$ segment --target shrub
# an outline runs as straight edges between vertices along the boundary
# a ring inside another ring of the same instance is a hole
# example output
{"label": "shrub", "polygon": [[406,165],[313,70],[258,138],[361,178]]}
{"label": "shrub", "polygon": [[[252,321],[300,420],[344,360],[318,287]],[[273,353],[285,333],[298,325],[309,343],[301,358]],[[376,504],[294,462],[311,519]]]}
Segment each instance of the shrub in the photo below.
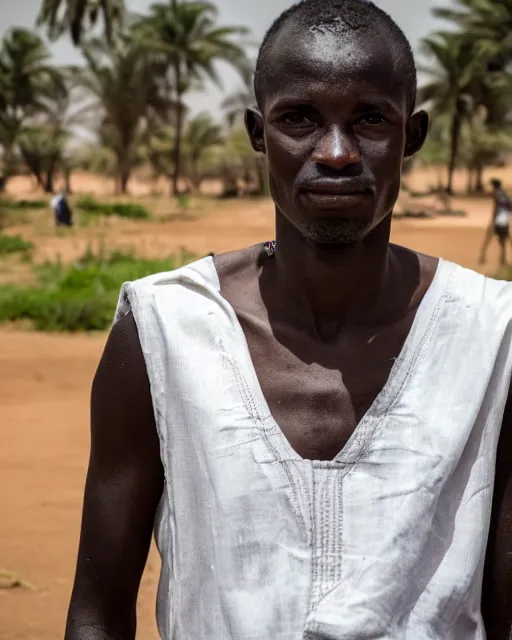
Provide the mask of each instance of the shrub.
{"label": "shrub", "polygon": [[19,252],[27,252],[33,249],[34,245],[30,242],[24,240],[21,236],[17,235],[12,236],[0,234],[0,256],[3,255]]}
{"label": "shrub", "polygon": [[112,320],[112,311],[115,300],[106,295],[97,295],[93,292],[80,291],[75,293],[48,289],[4,287],[0,287],[0,321],[11,321],[21,319],[30,319],[36,329],[46,331],[59,331],[100,330],[108,327]]}
{"label": "shrub", "polygon": [[20,319],[30,319],[37,330],[58,331],[103,330],[108,328],[111,324],[122,282],[133,280],[161,271],[171,270],[183,264],[182,256],[161,260],[139,259],[129,253],[115,251],[108,254],[101,252],[98,256],[89,249],[73,266],[64,266],[58,262],[43,264],[36,268],[38,282],[36,286],[26,287],[7,285],[0,287],[0,321],[12,321]]}
{"label": "shrub", "polygon": [[512,281],[512,268],[507,266],[508,267],[502,267],[494,276],[495,279],[501,280]]}
{"label": "shrub", "polygon": [[0,207],[12,209],[40,209],[47,208],[50,204],[44,200],[22,200],[0,199]]}
{"label": "shrub", "polygon": [[107,216],[116,215],[126,218],[141,219],[150,219],[150,212],[143,205],[132,203],[100,203],[90,196],[83,196],[76,203],[76,207],[88,213]]}

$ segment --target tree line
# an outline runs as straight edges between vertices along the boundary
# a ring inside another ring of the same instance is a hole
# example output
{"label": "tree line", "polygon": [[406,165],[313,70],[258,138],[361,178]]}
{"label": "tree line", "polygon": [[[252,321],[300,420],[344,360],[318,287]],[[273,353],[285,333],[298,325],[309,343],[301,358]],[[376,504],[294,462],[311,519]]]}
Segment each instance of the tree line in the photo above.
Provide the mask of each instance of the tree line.
{"label": "tree line", "polygon": [[486,167],[499,165],[505,162],[512,149],[512,0],[457,0],[455,9],[439,8],[433,11],[435,16],[448,22],[454,29],[436,32],[423,40],[421,53],[427,64],[418,66],[428,79],[419,91],[418,102],[428,106],[433,117],[429,140],[419,160],[427,164],[446,165],[448,178],[445,187],[449,194],[453,194],[453,177],[456,167],[466,167],[468,174],[468,193],[484,191],[483,172]]}
{"label": "tree line", "polygon": [[[166,177],[175,196],[183,190],[198,190],[204,177],[222,178],[225,196],[238,194],[242,183],[247,193],[265,193],[265,160],[254,154],[242,129],[242,118],[245,108],[254,104],[251,60],[247,53],[248,28],[221,25],[213,2],[172,0],[153,4],[146,15],[128,15],[122,0],[43,0],[36,24],[45,27],[50,40],[69,36],[83,54],[84,66],[54,66],[46,42],[35,31],[13,26],[0,42],[0,144],[2,151],[3,187],[14,172],[29,171],[46,192],[54,191],[56,176],[63,175],[69,187],[72,170],[79,168],[115,176],[117,192],[125,194],[132,171],[141,166],[151,167],[153,175]],[[454,9],[433,9],[436,16],[448,22],[450,29],[431,34],[421,43],[420,76],[426,79],[418,92],[418,106],[427,106],[434,118],[429,141],[416,163],[447,166],[447,182],[441,186],[452,194],[454,169],[467,168],[469,192],[483,190],[483,169],[503,163],[512,149],[512,0],[458,0]],[[185,103],[190,92],[203,89],[207,78],[221,87],[217,66],[222,60],[238,71],[241,89],[223,100],[223,118],[216,120],[208,112],[191,117]],[[79,142],[76,129],[91,131],[95,142]],[[97,23],[101,18],[104,32],[98,37]]]}

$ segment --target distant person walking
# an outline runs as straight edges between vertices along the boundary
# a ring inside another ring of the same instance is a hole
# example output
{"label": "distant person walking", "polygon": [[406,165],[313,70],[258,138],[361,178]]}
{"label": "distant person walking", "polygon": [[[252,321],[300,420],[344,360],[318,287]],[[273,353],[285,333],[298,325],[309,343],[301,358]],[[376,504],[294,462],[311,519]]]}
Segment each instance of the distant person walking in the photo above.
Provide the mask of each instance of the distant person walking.
{"label": "distant person walking", "polygon": [[506,244],[510,237],[510,218],[512,214],[512,202],[503,189],[501,181],[496,179],[490,180],[493,188],[494,205],[491,222],[487,230],[481,252],[480,260],[480,264],[485,264],[487,250],[494,235],[497,238],[500,245],[500,266],[503,267],[507,265],[506,252]]}
{"label": "distant person walking", "polygon": [[56,226],[66,226],[71,227],[73,223],[72,220],[72,212],[66,198],[65,192],[61,191],[52,199],[51,204],[52,209],[54,210]]}

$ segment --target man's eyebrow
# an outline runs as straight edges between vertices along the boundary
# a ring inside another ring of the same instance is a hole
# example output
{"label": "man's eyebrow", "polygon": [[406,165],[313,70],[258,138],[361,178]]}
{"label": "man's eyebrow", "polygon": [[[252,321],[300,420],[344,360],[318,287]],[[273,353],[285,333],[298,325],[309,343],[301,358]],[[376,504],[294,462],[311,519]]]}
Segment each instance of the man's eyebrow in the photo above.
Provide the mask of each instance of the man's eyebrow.
{"label": "man's eyebrow", "polygon": [[392,101],[385,99],[376,99],[374,100],[362,100],[358,102],[357,109],[361,111],[368,111],[375,110],[399,112],[399,106]]}
{"label": "man's eyebrow", "polygon": [[[281,97],[278,97],[270,103],[269,108],[272,111],[280,111],[288,109],[310,108],[315,106],[315,100],[303,94],[294,96],[292,93]],[[378,110],[387,113],[395,113],[399,114],[401,110],[401,106],[392,100],[380,97],[368,98],[359,100],[355,106],[355,110],[361,112],[365,112]]]}
{"label": "man's eyebrow", "polygon": [[270,108],[274,110],[279,108],[279,110],[289,108],[308,107],[312,106],[312,101],[304,96],[298,97],[300,96],[286,96],[281,98],[277,98],[274,102],[271,103]]}

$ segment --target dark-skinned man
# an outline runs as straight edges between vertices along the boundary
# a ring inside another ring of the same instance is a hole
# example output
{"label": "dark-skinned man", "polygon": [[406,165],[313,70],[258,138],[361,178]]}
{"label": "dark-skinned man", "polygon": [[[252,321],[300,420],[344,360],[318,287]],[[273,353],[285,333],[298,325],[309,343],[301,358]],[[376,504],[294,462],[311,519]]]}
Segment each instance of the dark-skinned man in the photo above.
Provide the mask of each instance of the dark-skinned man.
{"label": "dark-skinned man", "polygon": [[306,0],[283,14],[271,28],[261,48],[255,78],[258,108],[247,111],[247,127],[254,149],[267,155],[271,191],[276,207],[276,241],[200,261],[172,273],[159,274],[123,287],[116,319],[93,384],[91,450],[76,578],[68,618],[66,640],[134,640],[137,592],[154,525],[162,560],[157,616],[163,640],[484,640],[508,640],[512,622],[512,426],[508,402],[512,360],[512,288],[447,262],[390,244],[391,215],[398,195],[403,159],[420,150],[428,130],[428,115],[415,111],[416,72],[410,47],[396,24],[373,4],[359,0]]}

